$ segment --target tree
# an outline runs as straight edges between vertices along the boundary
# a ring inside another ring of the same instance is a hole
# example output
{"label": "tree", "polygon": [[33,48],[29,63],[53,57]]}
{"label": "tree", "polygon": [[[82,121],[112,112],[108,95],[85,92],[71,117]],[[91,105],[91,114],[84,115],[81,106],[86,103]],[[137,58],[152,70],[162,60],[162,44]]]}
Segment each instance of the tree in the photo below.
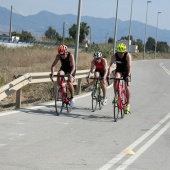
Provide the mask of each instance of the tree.
{"label": "tree", "polygon": [[20,39],[23,41],[35,41],[35,37],[34,36],[33,37],[31,33],[23,30],[22,31]]}
{"label": "tree", "polygon": [[[90,27],[86,25],[88,24],[84,22],[83,22],[81,23],[80,24],[80,31],[79,42],[82,43],[83,43],[83,42],[86,38],[86,36],[88,36],[90,31]],[[69,34],[75,41],[76,38],[76,34],[77,26],[78,25],[74,24],[69,28]]]}
{"label": "tree", "polygon": [[108,43],[112,44],[114,42],[114,38],[109,37],[108,42]]}
{"label": "tree", "polygon": [[76,24],[73,24],[69,29],[69,34],[75,41],[76,37],[76,31],[77,27]]}
{"label": "tree", "polygon": [[168,42],[158,42],[157,45],[157,51],[167,53],[169,49],[169,47],[167,43]]}
{"label": "tree", "polygon": [[135,43],[138,47],[139,52],[143,51],[143,43],[141,39],[137,39],[135,42]]}
{"label": "tree", "polygon": [[12,32],[11,34],[12,36],[16,36],[21,37],[19,38],[23,41],[35,41],[35,37],[29,32],[22,30],[22,33],[21,34],[16,32]]}
{"label": "tree", "polygon": [[57,30],[53,29],[51,26],[47,29],[49,30],[46,30],[45,35],[46,38],[53,40],[57,40],[59,37],[59,33],[55,31]]}
{"label": "tree", "polygon": [[154,51],[155,49],[155,39],[151,37],[150,36],[147,40],[146,45],[146,50],[149,51]]}
{"label": "tree", "polygon": [[84,22],[83,21],[80,25],[80,41],[81,43],[85,40],[87,35],[89,35],[90,29],[90,27],[86,25],[88,24]]}

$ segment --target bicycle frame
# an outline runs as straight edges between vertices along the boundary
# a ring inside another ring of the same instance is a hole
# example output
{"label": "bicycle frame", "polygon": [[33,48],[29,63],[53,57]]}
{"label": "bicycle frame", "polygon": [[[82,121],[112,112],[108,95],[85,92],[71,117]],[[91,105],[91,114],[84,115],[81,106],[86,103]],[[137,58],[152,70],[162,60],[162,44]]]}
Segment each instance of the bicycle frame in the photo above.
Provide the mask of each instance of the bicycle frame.
{"label": "bicycle frame", "polygon": [[127,101],[126,96],[126,92],[125,88],[124,79],[122,78],[111,78],[109,79],[113,79],[117,81],[118,81],[116,87],[115,92],[115,96],[113,104],[113,112],[115,123],[118,119],[119,115],[119,110],[121,113],[121,118],[125,117],[124,116],[124,111],[126,104]]}
{"label": "bicycle frame", "polygon": [[92,95],[92,111],[94,112],[96,109],[98,104],[99,104],[99,108],[101,111],[102,107],[102,101],[103,97],[101,93],[102,90],[101,83],[102,78],[100,77],[96,78],[90,78],[90,79],[96,80],[93,90]]}
{"label": "bicycle frame", "polygon": [[[55,91],[55,104],[56,114],[59,115],[61,114],[63,109],[66,108],[67,112],[71,112],[72,107],[71,109],[70,104],[70,99],[67,94],[68,94],[68,87],[67,83],[65,79],[65,77],[69,77],[68,76],[62,75],[55,75],[52,77],[61,77],[60,83],[60,87],[58,89],[56,93]],[[59,98],[58,96],[59,92],[61,92],[61,96]],[[51,77],[52,81],[54,80]]]}
{"label": "bicycle frame", "polygon": [[126,92],[125,88],[124,79],[122,78],[111,78],[113,79],[117,81],[118,81],[117,84],[116,88],[116,92],[118,92],[118,105],[120,110],[124,109],[124,108],[126,105]]}
{"label": "bicycle frame", "polygon": [[119,93],[118,104],[120,110],[124,109],[125,105],[126,107],[126,101],[125,103],[126,99],[126,93],[125,89],[124,80],[118,80],[116,91],[120,92]]}

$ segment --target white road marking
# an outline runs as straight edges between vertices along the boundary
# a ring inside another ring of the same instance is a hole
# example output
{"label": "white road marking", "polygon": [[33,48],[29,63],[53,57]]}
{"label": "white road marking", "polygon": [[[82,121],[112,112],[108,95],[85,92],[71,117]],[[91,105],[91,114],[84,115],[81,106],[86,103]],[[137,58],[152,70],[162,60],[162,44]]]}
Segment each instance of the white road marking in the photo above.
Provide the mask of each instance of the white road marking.
{"label": "white road marking", "polygon": [[[160,63],[160,66],[165,70],[168,75],[170,75],[170,71],[162,64],[164,63]],[[167,63],[167,62],[166,61],[166,63]]]}
{"label": "white road marking", "polygon": [[154,136],[143,146],[136,152],[135,151],[135,155],[132,156],[127,160],[120,166],[115,170],[123,170],[125,169],[131,164],[144,152],[160,137],[170,126],[170,120],[158,133]]}
{"label": "white road marking", "polygon": [[[10,115],[18,113],[27,112],[29,111],[27,110],[34,110],[44,107],[51,105],[54,105],[54,101],[46,103],[45,103],[41,105],[37,106],[31,106],[26,108],[22,108],[17,110],[13,110],[2,112],[0,113],[0,117]],[[75,96],[75,100],[85,97],[91,95],[91,92],[87,92],[89,93],[82,94],[77,96]],[[106,87],[108,88],[113,87],[111,84],[110,86]]]}
{"label": "white road marking", "polygon": [[[170,113],[166,116],[159,122],[147,132],[132,144],[126,148],[118,155],[112,159],[103,166],[100,168],[98,169],[101,170],[107,170],[109,169],[119,161],[126,155],[123,151],[128,149],[132,150],[143,141],[154,132],[166,121],[170,118]],[[140,156],[153,142],[154,140],[155,142],[157,138],[158,140],[158,136],[159,138],[161,133],[162,134],[169,128],[170,124],[170,121],[166,126],[159,131],[151,140],[142,147],[139,150],[137,154],[138,155]],[[136,154],[132,156],[129,158],[137,156],[136,155]],[[129,162],[130,164],[130,160],[128,160]],[[126,166],[127,168],[127,165]]]}

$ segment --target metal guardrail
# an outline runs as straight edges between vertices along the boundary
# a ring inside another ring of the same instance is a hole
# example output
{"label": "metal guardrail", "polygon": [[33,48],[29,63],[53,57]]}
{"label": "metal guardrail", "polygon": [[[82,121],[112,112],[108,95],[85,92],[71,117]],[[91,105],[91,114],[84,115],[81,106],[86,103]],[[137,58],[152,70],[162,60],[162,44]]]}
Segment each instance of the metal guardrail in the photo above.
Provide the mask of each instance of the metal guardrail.
{"label": "metal guardrail", "polygon": [[[21,107],[21,103],[22,87],[23,87],[29,84],[40,83],[51,82],[51,80],[49,76],[51,72],[45,72],[41,73],[27,73],[23,75],[20,75],[15,77],[16,79],[11,82],[0,88],[0,100],[2,100],[12,94],[16,92],[16,107],[17,109]],[[87,76],[87,72],[88,74],[89,70],[78,70],[76,71],[76,75],[75,77],[76,81],[75,81],[74,85],[76,85],[76,94],[79,94],[81,92],[81,88],[82,78],[88,77]],[[56,81],[55,79],[54,81]]]}

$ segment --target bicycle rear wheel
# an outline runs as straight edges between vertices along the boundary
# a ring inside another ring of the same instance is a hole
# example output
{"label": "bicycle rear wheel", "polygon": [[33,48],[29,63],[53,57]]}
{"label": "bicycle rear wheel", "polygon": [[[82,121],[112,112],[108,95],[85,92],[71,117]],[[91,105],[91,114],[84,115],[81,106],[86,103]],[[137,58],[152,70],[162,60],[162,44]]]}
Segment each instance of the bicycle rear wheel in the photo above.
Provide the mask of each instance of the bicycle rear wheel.
{"label": "bicycle rear wheel", "polygon": [[94,88],[91,96],[92,98],[92,111],[94,112],[96,110],[98,102],[97,89]]}

